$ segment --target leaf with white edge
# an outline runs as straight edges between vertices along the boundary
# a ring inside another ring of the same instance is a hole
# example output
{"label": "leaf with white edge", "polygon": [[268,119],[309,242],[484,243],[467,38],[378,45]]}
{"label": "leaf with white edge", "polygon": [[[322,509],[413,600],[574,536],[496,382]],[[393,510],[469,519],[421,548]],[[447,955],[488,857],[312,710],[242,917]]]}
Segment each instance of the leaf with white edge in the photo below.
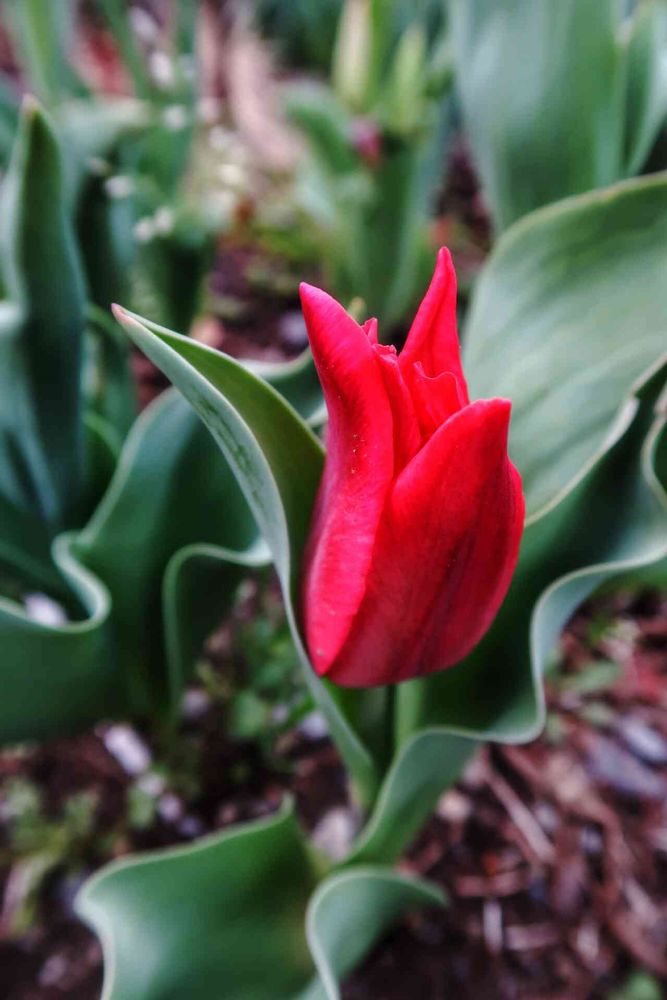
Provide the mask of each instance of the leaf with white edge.
{"label": "leaf with white edge", "polygon": [[334,874],[319,885],[308,906],[306,928],[309,946],[319,974],[320,982],[312,986],[299,1000],[341,1000],[340,982],[349,975],[385,932],[408,911],[425,906],[442,906],[445,901],[443,891],[427,881],[394,872],[387,868],[376,866],[359,866]]}
{"label": "leaf with white edge", "polygon": [[[190,596],[177,586],[177,592],[186,604],[173,604],[173,582],[168,601],[169,613],[175,616],[168,627],[180,636],[181,659],[176,674],[168,675],[171,668],[165,661],[163,602],[164,573],[182,548],[200,544],[223,547],[227,559],[253,564],[252,551],[257,545],[257,530],[246,504],[219,450],[185,401],[173,390],[157,398],[137,419],[121,453],[110,487],[87,525],[76,537],[73,548],[79,560],[106,585],[112,597],[118,679],[134,712],[153,712],[158,706],[173,705],[178,693],[173,686],[175,676],[187,675],[189,668],[181,661],[185,646],[192,651],[205,634],[200,629],[189,639],[181,633],[186,621],[193,622]],[[217,576],[229,580],[229,592],[216,585],[205,610],[212,628],[211,617],[223,611],[238,575],[231,567],[221,569]],[[266,554],[257,549],[257,558],[266,561]]]}
{"label": "leaf with white edge", "polygon": [[330,730],[364,800],[370,802],[377,783],[377,770],[371,755],[352,724],[351,717],[343,713],[335,688],[317,677],[308,660],[299,628],[298,613],[299,577],[311,513],[323,466],[323,452],[319,441],[279,393],[232,358],[118,308],[116,316],[135,342],[182,392],[205,423],[222,450],[236,476],[268,546],[282,585],[288,620],[310,690],[326,717]]}
{"label": "leaf with white edge", "polygon": [[[149,406],[135,424],[123,448],[113,478],[91,521],[82,531],[57,538],[52,565],[54,580],[44,579],[43,589],[64,604],[69,620],[61,625],[47,625],[29,618],[22,606],[8,600],[0,602],[0,687],[0,741],[46,738],[79,730],[103,718],[160,712],[174,713],[204,637],[228,605],[243,570],[268,560],[268,552],[258,542],[256,525],[222,455],[192,409],[172,390]],[[29,570],[30,549],[20,554]]]}
{"label": "leaf with white edge", "polygon": [[76,910],[100,935],[105,957],[103,1000],[162,1000],[181,997],[191,1000],[267,1000],[296,996],[312,978],[312,963],[304,934],[303,919],[307,901],[316,883],[316,874],[291,808],[284,808],[277,814],[204,838],[191,845],[164,850],[112,863],[88,881],[77,899]]}
{"label": "leaf with white edge", "polygon": [[106,962],[102,1000],[164,1000],[184,996],[197,1000],[291,1000],[340,1000],[340,983],[365,956],[385,931],[407,912],[421,906],[443,906],[443,892],[431,883],[377,866],[357,866],[319,882],[322,862],[311,854],[289,804],[275,814],[204,838],[191,845],[152,852],[111,863],[87,881],[76,900],[77,913],[100,935]]}
{"label": "leaf with white edge", "polygon": [[60,625],[46,624],[29,616],[26,609],[14,602],[0,597],[0,646],[2,650],[0,716],[0,743],[34,739],[42,740],[76,732],[98,719],[114,715],[120,707],[122,696],[113,658],[113,634],[109,623],[110,599],[107,589],[75,560],[71,553],[72,536],[65,535],[58,538],[54,547],[54,562],[71,586],[70,602],[77,598],[80,604],[78,618]]}
{"label": "leaf with white edge", "polygon": [[420,728],[398,751],[386,775],[372,813],[345,861],[345,865],[379,861],[390,863],[397,859],[426,821],[443,790],[456,782],[478,745],[474,739],[454,735],[436,726],[432,728]]}
{"label": "leaf with white edge", "polygon": [[665,279],[665,246],[667,242],[667,172],[567,200],[534,213],[515,225],[498,242],[485,267],[475,292],[464,336],[464,365],[474,397],[502,396],[511,399],[510,453],[523,478],[528,517],[535,514],[571,485],[608,436],[622,400],[631,392],[633,384],[664,353],[667,346],[667,283]]}

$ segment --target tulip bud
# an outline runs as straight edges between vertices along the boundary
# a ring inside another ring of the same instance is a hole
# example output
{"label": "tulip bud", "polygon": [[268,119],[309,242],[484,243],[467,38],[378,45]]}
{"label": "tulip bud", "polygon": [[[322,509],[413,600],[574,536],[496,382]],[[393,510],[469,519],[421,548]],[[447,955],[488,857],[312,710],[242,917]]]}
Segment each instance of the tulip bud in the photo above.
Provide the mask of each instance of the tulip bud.
{"label": "tulip bud", "polygon": [[327,457],[313,516],[304,569],[303,612],[306,639],[314,670],[342,686],[361,687],[394,683],[446,668],[460,661],[486,633],[502,603],[515,568],[523,526],[524,504],[520,476],[506,454],[511,403],[503,399],[470,401],[461,364],[456,326],[456,279],[449,251],[442,249],[430,287],[420,307],[401,353],[378,343],[376,321],[359,326],[337,302],[321,290],[303,284],[301,294],[309,339],[328,408]]}

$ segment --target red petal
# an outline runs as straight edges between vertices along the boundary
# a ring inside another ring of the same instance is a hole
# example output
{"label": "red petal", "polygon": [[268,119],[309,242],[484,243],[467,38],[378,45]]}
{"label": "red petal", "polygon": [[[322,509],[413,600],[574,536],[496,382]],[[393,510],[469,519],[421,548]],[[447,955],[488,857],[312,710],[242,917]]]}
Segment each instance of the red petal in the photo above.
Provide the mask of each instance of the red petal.
{"label": "red petal", "polygon": [[400,475],[390,494],[381,523],[364,600],[346,642],[328,674],[337,683],[353,687],[393,683],[450,666],[464,657],[488,629],[505,595],[515,567],[523,525],[524,505],[519,475],[507,457],[506,445],[510,403],[498,399],[474,403],[455,414],[442,426]]}
{"label": "red petal", "polygon": [[425,375],[421,363],[417,363],[414,367],[415,376],[412,385],[412,393],[414,404],[422,434],[426,440],[450,417],[465,405],[459,382],[451,372],[444,372],[434,378]]}
{"label": "red petal", "polygon": [[394,464],[391,408],[368,335],[333,298],[313,286],[301,285],[301,299],[312,352],[325,397],[329,417],[325,471],[317,499],[306,556],[304,591],[304,620],[307,643],[313,664],[318,673],[326,672],[345,639],[364,594],[380,517],[392,477]]}
{"label": "red petal", "polygon": [[444,372],[451,372],[459,382],[465,405],[469,400],[466,381],[461,364],[456,319],[456,276],[450,253],[445,247],[439,251],[433,278],[414,320],[399,359],[401,369],[408,384],[412,384],[414,363],[421,362],[426,376],[435,377]]}
{"label": "red petal", "polygon": [[379,345],[374,348],[377,364],[382,376],[393,418],[394,476],[398,474],[414,456],[422,445],[422,439],[412,397],[402,377],[395,348]]}
{"label": "red petal", "polygon": [[365,321],[362,328],[366,334],[370,343],[373,345],[378,345],[378,323],[376,318],[371,318]]}

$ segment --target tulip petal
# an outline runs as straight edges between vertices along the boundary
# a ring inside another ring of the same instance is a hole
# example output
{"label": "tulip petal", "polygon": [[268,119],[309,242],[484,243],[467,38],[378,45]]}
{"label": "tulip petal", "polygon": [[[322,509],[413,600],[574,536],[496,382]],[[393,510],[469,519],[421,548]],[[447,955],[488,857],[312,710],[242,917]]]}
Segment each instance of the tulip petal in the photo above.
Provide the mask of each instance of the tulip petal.
{"label": "tulip petal", "polygon": [[368,333],[332,298],[313,286],[301,285],[302,305],[314,360],[328,408],[327,455],[324,474],[316,503],[306,558],[303,599],[305,633],[313,665],[318,673],[326,673],[344,641],[364,595],[379,522],[392,479],[394,466],[392,413]]}
{"label": "tulip petal", "polygon": [[465,405],[460,384],[451,372],[444,372],[435,377],[426,376],[420,362],[413,367],[415,375],[412,385],[414,404],[422,434],[426,441],[451,416]]}
{"label": "tulip petal", "polygon": [[462,659],[487,631],[507,591],[517,559],[523,524],[524,506],[519,474],[506,456],[510,403],[504,399],[478,401],[457,412],[442,426],[402,472],[391,491],[380,525],[364,600],[341,652],[328,673],[337,684],[357,687],[393,683],[448,667]]}
{"label": "tulip petal", "polygon": [[430,285],[413,322],[404,347],[399,357],[399,362],[406,381],[411,385],[413,380],[413,366],[420,361],[425,374],[431,378],[450,371],[459,383],[465,405],[469,400],[467,386],[461,363],[456,317],[456,275],[449,250],[442,247],[438,254],[436,266]]}
{"label": "tulip petal", "polygon": [[374,347],[377,363],[381,373],[393,417],[394,467],[393,473],[395,478],[414,456],[422,445],[422,439],[412,396],[402,377],[395,349],[381,345]]}

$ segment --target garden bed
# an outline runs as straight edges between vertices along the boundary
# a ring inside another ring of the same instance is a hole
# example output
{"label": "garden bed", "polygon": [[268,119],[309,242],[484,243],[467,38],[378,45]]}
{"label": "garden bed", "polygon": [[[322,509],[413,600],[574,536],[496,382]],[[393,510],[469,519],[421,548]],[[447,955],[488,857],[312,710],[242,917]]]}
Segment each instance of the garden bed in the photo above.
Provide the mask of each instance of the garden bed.
{"label": "garden bed", "polygon": [[[427,876],[447,891],[449,906],[412,916],[387,935],[345,987],[345,1000],[401,1000],[408,996],[499,998],[604,998],[628,984],[651,991],[618,996],[658,996],[667,979],[667,704],[667,601],[653,592],[614,595],[591,603],[573,620],[562,639],[558,682],[548,687],[549,719],[544,737],[524,747],[492,747],[473,760],[461,782],[441,799],[434,816],[403,858],[404,869]],[[3,751],[0,761],[3,802],[2,845],[4,883],[3,938],[0,948],[2,995],[9,1000],[93,1000],[100,994],[101,952],[96,940],[73,915],[72,900],[83,879],[105,861],[138,850],[186,842],[204,833],[272,812],[287,792],[294,794],[300,819],[322,845],[342,850],[355,825],[336,754],[312,715],[291,735],[277,731],[261,745],[227,737],[230,704],[224,682],[247,672],[248,648],[275,667],[286,654],[286,634],[271,584],[247,583],[232,620],[208,645],[214,672],[187,694],[185,719],[168,752],[152,743],[144,731],[126,725],[97,727],[94,732],[36,747]],[[268,599],[271,627],[248,637],[249,603]]]}

